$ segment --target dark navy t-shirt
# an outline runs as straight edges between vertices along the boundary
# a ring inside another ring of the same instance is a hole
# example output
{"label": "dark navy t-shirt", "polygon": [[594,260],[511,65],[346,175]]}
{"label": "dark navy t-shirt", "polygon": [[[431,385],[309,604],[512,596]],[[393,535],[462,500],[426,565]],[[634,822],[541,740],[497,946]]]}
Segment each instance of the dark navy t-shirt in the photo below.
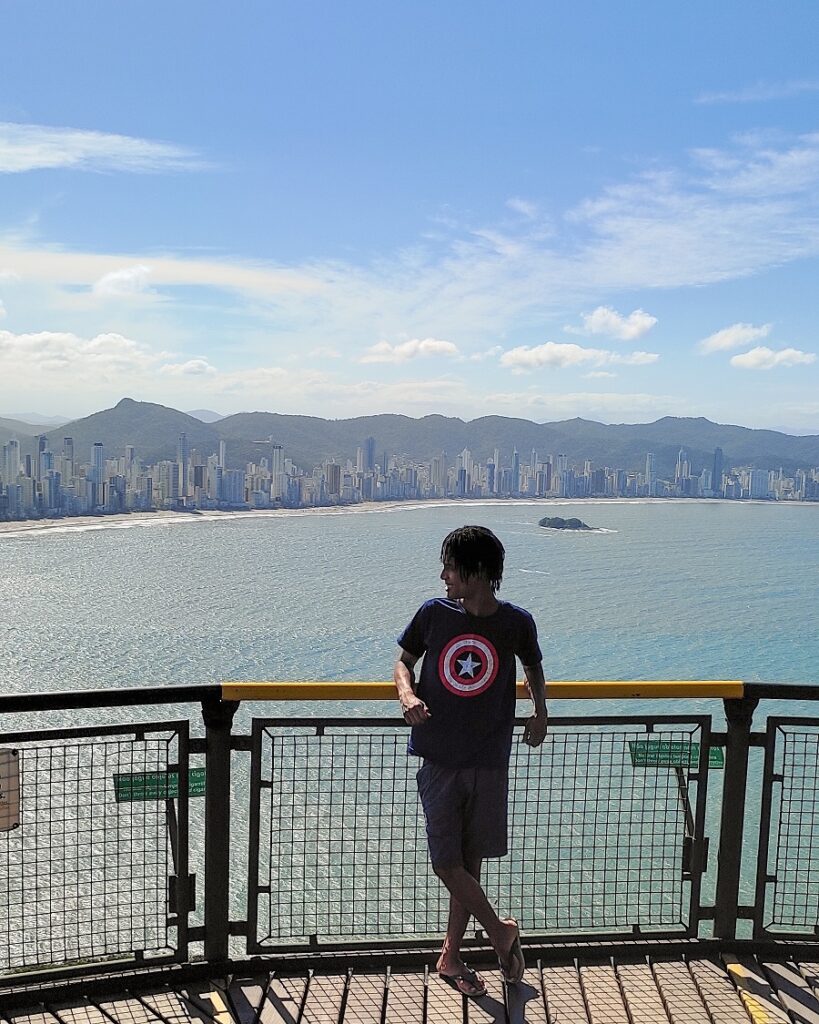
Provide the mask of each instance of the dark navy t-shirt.
{"label": "dark navy t-shirt", "polygon": [[398,639],[399,646],[412,655],[423,658],[416,693],[429,709],[431,717],[424,725],[412,727],[409,752],[440,764],[455,767],[502,767],[508,764],[511,748],[515,707],[516,655],[526,667],[538,664],[542,659],[534,620],[528,612],[510,603],[500,602],[493,615],[479,617],[469,614],[459,602],[437,597],[423,604]]}

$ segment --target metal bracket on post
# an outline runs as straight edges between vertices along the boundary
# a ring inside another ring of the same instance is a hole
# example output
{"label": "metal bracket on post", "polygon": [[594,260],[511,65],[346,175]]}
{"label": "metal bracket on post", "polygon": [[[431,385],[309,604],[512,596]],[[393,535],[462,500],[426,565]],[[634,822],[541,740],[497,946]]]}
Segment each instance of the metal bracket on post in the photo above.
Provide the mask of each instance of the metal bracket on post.
{"label": "metal bracket on post", "polygon": [[202,701],[203,718],[206,729],[205,848],[204,919],[204,958],[211,962],[223,962],[228,959],[230,926],[229,900],[231,798],[231,733],[233,717],[239,705],[239,701],[224,701],[217,699]]}
{"label": "metal bracket on post", "polygon": [[714,914],[714,933],[717,938],[730,939],[736,938],[736,926],[739,913],[739,893],[745,812],[745,804],[752,718],[759,699],[746,697],[737,699],[724,699],[724,705],[727,722],[726,753],[719,842],[718,865]]}

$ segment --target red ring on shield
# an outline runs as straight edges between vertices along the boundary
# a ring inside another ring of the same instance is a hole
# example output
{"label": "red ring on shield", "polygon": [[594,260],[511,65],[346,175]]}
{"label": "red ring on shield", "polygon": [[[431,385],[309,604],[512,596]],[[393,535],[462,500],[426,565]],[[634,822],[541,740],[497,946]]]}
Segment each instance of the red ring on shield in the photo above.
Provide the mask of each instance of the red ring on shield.
{"label": "red ring on shield", "polygon": [[443,685],[452,693],[461,697],[474,697],[486,691],[494,683],[499,667],[499,659],[493,644],[484,637],[471,634],[465,634],[452,639],[446,644],[439,658],[439,677]]}

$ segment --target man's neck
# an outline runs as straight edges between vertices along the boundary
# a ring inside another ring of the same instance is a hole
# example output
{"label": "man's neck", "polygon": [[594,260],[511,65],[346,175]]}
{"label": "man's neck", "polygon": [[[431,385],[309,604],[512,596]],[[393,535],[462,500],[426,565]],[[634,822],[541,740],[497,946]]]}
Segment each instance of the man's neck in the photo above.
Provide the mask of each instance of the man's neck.
{"label": "man's neck", "polygon": [[493,591],[487,586],[486,591],[482,588],[474,594],[471,594],[461,600],[462,605],[467,612],[472,615],[478,617],[486,617],[493,614],[497,610],[499,603]]}

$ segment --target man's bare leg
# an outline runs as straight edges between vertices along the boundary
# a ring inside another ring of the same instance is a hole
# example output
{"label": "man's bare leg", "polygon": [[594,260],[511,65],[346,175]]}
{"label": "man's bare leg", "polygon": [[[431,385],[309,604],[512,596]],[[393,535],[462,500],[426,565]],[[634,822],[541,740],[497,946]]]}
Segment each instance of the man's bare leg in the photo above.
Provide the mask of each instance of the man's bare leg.
{"label": "man's bare leg", "polygon": [[[447,929],[442,948],[436,967],[439,972],[453,976],[458,976],[464,967],[461,955],[461,946],[471,914],[450,892],[449,915]],[[482,862],[479,857],[471,861],[465,862],[464,868],[479,883]]]}
{"label": "man's bare leg", "polygon": [[[456,973],[448,966],[453,955],[460,961],[460,946],[470,916],[474,916],[482,926],[501,961],[507,964],[511,948],[518,933],[517,924],[511,920],[501,920],[489,902],[479,882],[480,866],[480,861],[468,865],[434,869],[450,893],[450,914],[447,932],[438,968],[443,973]],[[441,966],[442,960],[446,965],[444,970]]]}

